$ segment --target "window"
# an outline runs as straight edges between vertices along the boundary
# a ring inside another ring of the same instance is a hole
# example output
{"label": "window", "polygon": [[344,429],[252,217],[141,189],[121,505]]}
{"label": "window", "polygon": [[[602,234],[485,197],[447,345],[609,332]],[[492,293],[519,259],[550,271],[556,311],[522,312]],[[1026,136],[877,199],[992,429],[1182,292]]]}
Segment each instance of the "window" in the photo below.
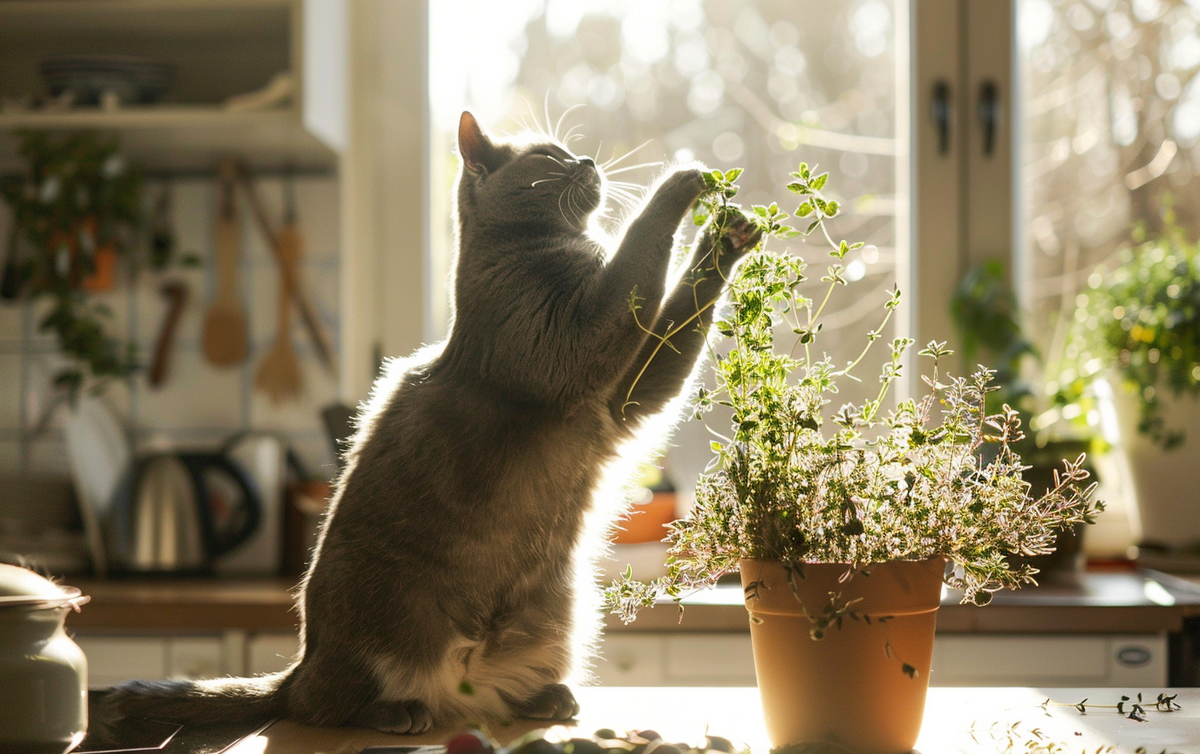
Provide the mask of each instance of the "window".
{"label": "window", "polygon": [[[1065,332],[1096,268],[1128,244],[1133,223],[1159,227],[1162,199],[1172,194],[1179,220],[1194,238],[1200,225],[1200,194],[1192,187],[1200,130],[1200,5],[1196,0],[856,0],[844,3],[786,0],[642,0],[634,1],[530,0],[503,4],[449,0],[430,5],[431,129],[434,210],[431,321],[445,327],[444,283],[450,242],[448,188],[453,178],[453,130],[460,110],[468,106],[500,132],[562,120],[575,149],[607,159],[638,149],[615,168],[656,160],[698,159],[714,167],[744,167],[742,202],[749,204],[780,197],[787,173],[801,160],[826,168],[846,210],[836,225],[839,234],[868,244],[848,267],[858,282],[837,303],[830,325],[847,328],[846,352],[876,318],[880,292],[898,283],[908,301],[893,333],[956,341],[948,302],[968,269],[990,258],[1004,262],[1021,303],[1027,332],[1048,361],[1042,385],[1071,364]],[[691,457],[682,484],[707,457],[706,447],[690,451],[685,429],[674,455]],[[658,168],[647,166],[615,177],[644,185]],[[796,246],[816,264],[825,253]]]}
{"label": "window", "polygon": [[[451,157],[459,114],[467,106],[496,132],[540,128],[565,135],[574,150],[612,163],[608,175],[631,193],[653,180],[663,163],[696,159],[714,168],[744,167],[739,199],[745,206],[780,200],[788,211],[796,208],[784,186],[801,160],[833,172],[831,189],[845,208],[836,222],[837,233],[868,245],[847,259],[847,276],[857,282],[829,304],[826,330],[845,329],[849,337],[826,336],[834,360],[849,361],[858,354],[866,331],[877,327],[907,253],[907,111],[907,9],[903,0],[861,0],[851,3],[781,0],[747,2],[551,0],[496,4],[451,0],[430,5],[433,215],[433,322],[444,330],[447,313],[443,288],[452,239],[449,199],[457,161]],[[708,445],[703,427],[684,427],[672,460],[677,483],[688,486],[707,461]],[[824,239],[808,246],[798,239],[794,247],[823,271]],[[864,363],[859,368],[873,394],[869,380],[880,371],[877,363]]]}

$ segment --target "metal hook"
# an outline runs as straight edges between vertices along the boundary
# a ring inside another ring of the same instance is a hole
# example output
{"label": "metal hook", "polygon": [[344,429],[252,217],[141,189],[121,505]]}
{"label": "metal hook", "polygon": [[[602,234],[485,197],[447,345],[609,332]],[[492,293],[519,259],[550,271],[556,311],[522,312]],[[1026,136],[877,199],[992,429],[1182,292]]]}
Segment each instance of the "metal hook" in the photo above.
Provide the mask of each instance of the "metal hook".
{"label": "metal hook", "polygon": [[1001,112],[999,90],[995,80],[986,80],[981,84],[980,93],[980,100],[978,114],[980,123],[983,129],[983,154],[990,157],[995,149],[996,137],[1000,122]]}
{"label": "metal hook", "polygon": [[950,146],[951,110],[950,99],[950,87],[947,81],[943,79],[938,79],[933,86],[930,108],[930,116],[937,131],[938,139],[938,154],[948,154]]}

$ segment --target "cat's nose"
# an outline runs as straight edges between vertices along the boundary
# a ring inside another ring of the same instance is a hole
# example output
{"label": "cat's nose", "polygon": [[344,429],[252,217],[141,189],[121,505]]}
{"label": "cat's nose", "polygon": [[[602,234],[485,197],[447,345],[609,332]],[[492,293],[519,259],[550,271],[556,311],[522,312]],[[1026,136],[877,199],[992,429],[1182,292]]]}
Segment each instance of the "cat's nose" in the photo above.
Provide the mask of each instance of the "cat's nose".
{"label": "cat's nose", "polygon": [[589,157],[583,157],[579,159],[580,164],[595,168],[595,163],[593,159]]}

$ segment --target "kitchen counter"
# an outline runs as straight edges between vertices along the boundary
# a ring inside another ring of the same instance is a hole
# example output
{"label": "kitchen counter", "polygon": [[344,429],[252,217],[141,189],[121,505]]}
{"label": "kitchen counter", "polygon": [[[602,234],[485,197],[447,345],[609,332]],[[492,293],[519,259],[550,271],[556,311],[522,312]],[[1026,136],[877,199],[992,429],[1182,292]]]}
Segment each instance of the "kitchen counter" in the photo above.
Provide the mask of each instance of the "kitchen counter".
{"label": "kitchen counter", "polygon": [[[1035,727],[1041,734],[1039,751],[1094,752],[1108,745],[1132,754],[1139,746],[1153,753],[1200,754],[1200,689],[1134,689],[1112,688],[1043,689],[1033,688],[934,688],[929,691],[923,728],[915,751],[926,754],[1026,751]],[[578,688],[576,693],[583,710],[572,732],[584,736],[604,726],[618,731],[654,728],[668,741],[701,742],[706,731],[749,746],[755,754],[765,754],[770,748],[763,728],[757,688]],[[359,729],[318,729],[281,721],[230,749],[228,754],[353,754],[368,746],[437,744],[445,741],[454,731],[441,730],[418,736],[395,736]],[[1149,702],[1146,722],[1136,722],[1100,705],[1115,705],[1122,695],[1134,697],[1140,692]],[[1175,694],[1182,709],[1172,712],[1156,712],[1151,701],[1161,692]],[[537,726],[524,721],[492,732],[506,742]],[[1085,716],[1072,706],[1086,698],[1092,707]],[[1063,706],[1040,706],[1048,699]],[[1011,732],[1015,746],[1005,749]],[[1044,748],[1051,744],[1061,744],[1061,749]]]}
{"label": "kitchen counter", "polygon": [[[1177,633],[1183,630],[1185,618],[1200,615],[1200,585],[1153,572],[1089,572],[1033,588],[996,594],[992,604],[984,608],[959,604],[955,594],[945,593],[938,617],[938,633]],[[67,625],[74,630],[97,631],[223,630],[290,631],[297,627],[291,594],[296,582],[282,579],[222,580],[142,579],[101,581],[71,580],[93,599],[80,613],[69,616]],[[624,627],[614,616],[606,616],[606,632],[747,632],[748,622],[739,585],[728,585],[687,599],[682,620],[676,607],[667,603],[641,613],[636,623]]]}
{"label": "kitchen counter", "polygon": [[92,600],[78,613],[69,615],[67,626],[73,630],[128,631],[159,631],[163,630],[208,631],[242,630],[247,631],[293,631],[297,624],[291,592],[297,581],[281,579],[182,579],[139,578],[120,580],[64,580],[79,589]]}

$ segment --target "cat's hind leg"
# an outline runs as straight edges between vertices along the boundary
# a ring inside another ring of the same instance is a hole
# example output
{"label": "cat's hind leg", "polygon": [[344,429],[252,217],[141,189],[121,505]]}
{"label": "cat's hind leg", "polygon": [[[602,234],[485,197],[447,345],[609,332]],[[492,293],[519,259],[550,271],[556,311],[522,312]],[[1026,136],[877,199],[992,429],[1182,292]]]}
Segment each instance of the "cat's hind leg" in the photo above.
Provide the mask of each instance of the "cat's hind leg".
{"label": "cat's hind leg", "polygon": [[353,658],[316,653],[309,653],[294,672],[294,680],[288,692],[287,705],[287,717],[305,724],[323,726],[339,726],[348,724],[359,712],[379,698],[379,689],[374,679]]}

